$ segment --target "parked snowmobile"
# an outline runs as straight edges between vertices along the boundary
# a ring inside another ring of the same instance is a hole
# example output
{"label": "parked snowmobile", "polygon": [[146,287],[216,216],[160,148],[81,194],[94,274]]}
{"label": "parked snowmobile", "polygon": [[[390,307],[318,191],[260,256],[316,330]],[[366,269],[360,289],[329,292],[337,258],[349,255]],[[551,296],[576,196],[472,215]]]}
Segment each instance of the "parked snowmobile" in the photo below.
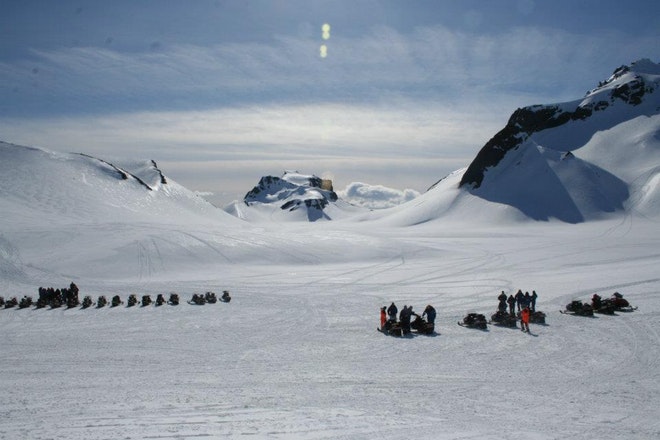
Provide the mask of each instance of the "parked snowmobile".
{"label": "parked snowmobile", "polygon": [[128,300],[127,307],[131,307],[136,305],[138,301],[137,302],[137,298],[135,294],[130,294]]}
{"label": "parked snowmobile", "polygon": [[393,321],[388,319],[385,324],[384,328],[377,328],[377,330],[387,335],[399,337],[403,336],[403,331],[400,322]]}
{"label": "parked snowmobile", "polygon": [[85,309],[91,307],[93,304],[93,302],[90,296],[85,296],[82,302],[82,308]]}
{"label": "parked snowmobile", "polygon": [[205,305],[206,303],[206,299],[204,295],[202,294],[193,294],[192,298],[189,302],[189,304],[196,305]]}
{"label": "parked snowmobile", "polygon": [[213,304],[217,302],[217,298],[216,293],[208,291],[210,292],[206,292],[205,297],[206,302],[209,303]]}
{"label": "parked snowmobile", "polygon": [[168,303],[171,305],[179,305],[179,298],[178,294],[174,293],[171,293],[169,299]]}
{"label": "parked snowmobile", "polygon": [[224,289],[223,294],[220,299],[223,302],[227,302],[227,303],[231,301],[231,297],[228,291]]}
{"label": "parked snowmobile", "polygon": [[616,311],[627,312],[632,312],[638,308],[631,306],[629,302],[623,297],[623,295],[618,292],[615,292],[610,299],[610,300],[614,306]]}
{"label": "parked snowmobile", "polygon": [[592,307],[594,312],[596,313],[613,315],[616,310],[613,302],[607,299],[603,300],[597,293],[592,296]]}
{"label": "parked snowmobile", "polygon": [[463,322],[458,321],[458,325],[470,328],[475,328],[485,330],[487,329],[487,320],[483,314],[473,313],[469,313],[464,317]]}
{"label": "parked snowmobile", "polygon": [[594,311],[592,306],[589,304],[583,303],[579,300],[573,300],[572,302],[566,305],[566,310],[560,312],[562,313],[571,314],[581,316],[593,316]]}
{"label": "parked snowmobile", "polygon": [[116,307],[123,303],[119,295],[114,295],[111,302],[111,307]]}
{"label": "parked snowmobile", "polygon": [[97,308],[101,308],[106,306],[108,302],[105,296],[103,296],[103,295],[99,297],[97,301]]}
{"label": "parked snowmobile", "polygon": [[150,296],[151,295],[143,295],[141,305],[142,303],[142,307],[145,307],[151,305],[153,301],[152,300]]}
{"label": "parked snowmobile", "polygon": [[31,297],[29,296],[24,296],[20,301],[18,305],[19,308],[22,309],[30,307],[33,303],[33,301]]}
{"label": "parked snowmobile", "polygon": [[517,320],[516,316],[504,311],[499,310],[491,316],[491,324],[507,327],[513,328],[517,328]]}
{"label": "parked snowmobile", "polygon": [[434,323],[430,323],[425,320],[419,315],[415,315],[415,319],[411,323],[411,327],[416,333],[430,335],[435,333],[434,327]]}
{"label": "parked snowmobile", "polygon": [[163,295],[162,294],[158,294],[155,302],[156,306],[160,306],[166,303],[166,301]]}

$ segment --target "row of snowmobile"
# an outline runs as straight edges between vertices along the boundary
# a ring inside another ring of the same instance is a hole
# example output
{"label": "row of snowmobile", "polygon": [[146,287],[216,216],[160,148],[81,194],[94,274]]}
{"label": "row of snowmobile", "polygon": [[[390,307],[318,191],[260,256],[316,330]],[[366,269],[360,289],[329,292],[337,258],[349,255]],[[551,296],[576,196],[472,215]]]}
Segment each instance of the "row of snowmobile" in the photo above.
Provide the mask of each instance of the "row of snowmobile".
{"label": "row of snowmobile", "polygon": [[425,335],[435,335],[435,327],[433,322],[429,322],[417,314],[414,314],[415,319],[410,322],[410,328],[398,321],[391,319],[386,321],[384,326],[381,328],[377,328],[377,330],[387,335],[400,337],[404,336],[408,336],[413,333]]}
{"label": "row of snowmobile", "polygon": [[560,310],[561,313],[566,314],[570,314],[580,316],[593,316],[595,313],[613,315],[617,312],[631,312],[637,309],[637,307],[633,307],[619,292],[615,292],[610,298],[604,299],[597,294],[593,295],[590,303],[579,300],[574,300],[567,304],[564,310]]}
{"label": "row of snowmobile", "polygon": [[[106,306],[117,307],[124,304],[124,302],[119,295],[113,296],[110,301],[103,295],[99,296],[96,302],[88,295],[84,297],[82,301],[78,300],[77,292],[65,298],[58,295],[51,296],[41,295],[37,301],[33,301],[32,297],[26,295],[20,301],[15,297],[6,300],[0,295],[0,308],[10,309],[15,307],[19,309],[24,309],[34,306],[37,310],[48,306],[52,309],[63,307],[72,308],[80,306],[81,309],[96,308],[102,308]],[[154,301],[150,295],[143,295],[140,300],[136,294],[130,294],[127,300],[127,308],[140,304],[143,308],[152,304],[159,306],[166,304],[175,306],[180,304],[179,294],[171,293],[167,300],[163,294],[158,294]],[[197,305],[212,304],[218,302],[223,302],[227,303],[231,301],[231,296],[226,289],[219,299],[214,292],[207,292],[204,294],[194,294],[188,304]]]}
{"label": "row of snowmobile", "polygon": [[[499,310],[491,316],[491,321],[488,321],[484,315],[479,313],[469,313],[462,319],[464,320],[458,322],[458,325],[465,327],[486,330],[489,324],[504,327],[517,328],[517,324],[521,319],[521,312],[514,314],[501,310]],[[541,311],[534,311],[530,313],[530,323],[539,324],[546,324],[546,314]]]}

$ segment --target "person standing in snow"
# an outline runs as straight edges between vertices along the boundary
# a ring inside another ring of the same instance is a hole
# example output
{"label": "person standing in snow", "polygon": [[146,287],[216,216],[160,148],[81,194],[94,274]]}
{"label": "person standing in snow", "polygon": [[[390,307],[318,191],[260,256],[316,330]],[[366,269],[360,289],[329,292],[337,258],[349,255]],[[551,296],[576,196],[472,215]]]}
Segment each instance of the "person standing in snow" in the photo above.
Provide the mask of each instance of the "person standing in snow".
{"label": "person standing in snow", "polygon": [[499,302],[498,306],[498,310],[503,313],[507,312],[506,311],[507,305],[507,297],[503,290],[500,295],[498,297]]}
{"label": "person standing in snow", "polygon": [[381,330],[384,330],[387,319],[386,308],[384,305],[380,310],[380,324]]}
{"label": "person standing in snow", "polygon": [[388,306],[387,312],[390,321],[395,322],[396,322],[397,319],[398,309],[393,301],[389,307]]}
{"label": "person standing in snow", "polygon": [[525,306],[521,312],[521,331],[525,331],[529,333],[529,328],[530,312],[531,314],[529,307]]}
{"label": "person standing in snow", "polygon": [[412,306],[409,307],[405,304],[404,307],[401,311],[399,315],[399,320],[401,324],[401,327],[403,334],[409,334],[410,332],[411,317],[413,313]]}
{"label": "person standing in snow", "polygon": [[533,290],[531,297],[531,309],[532,313],[534,313],[536,312],[535,308],[536,302],[538,296],[536,292]]}
{"label": "person standing in snow", "polygon": [[508,298],[507,302],[509,307],[509,311],[510,315],[514,316],[515,314],[515,306],[516,302],[515,297],[511,294]]}
{"label": "person standing in snow", "polygon": [[524,295],[520,289],[519,289],[515,296],[516,304],[517,304],[517,308],[519,312],[523,309],[522,304],[524,300]]}
{"label": "person standing in snow", "polygon": [[427,305],[423,313],[422,317],[426,316],[426,319],[429,324],[434,324],[434,321],[436,317],[436,311],[433,306],[429,305]]}

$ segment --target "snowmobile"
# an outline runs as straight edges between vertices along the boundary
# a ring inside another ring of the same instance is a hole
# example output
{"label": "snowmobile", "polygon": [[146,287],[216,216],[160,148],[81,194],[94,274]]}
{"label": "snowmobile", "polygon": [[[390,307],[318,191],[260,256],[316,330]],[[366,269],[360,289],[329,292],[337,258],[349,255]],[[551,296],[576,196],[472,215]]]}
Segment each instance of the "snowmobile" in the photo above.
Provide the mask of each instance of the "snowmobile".
{"label": "snowmobile", "polygon": [[638,308],[631,306],[629,302],[623,297],[623,295],[618,292],[615,292],[610,299],[616,311],[627,312],[632,312]]}
{"label": "snowmobile", "polygon": [[142,298],[142,303],[141,301],[142,307],[144,307],[148,306],[152,303],[152,299],[150,297],[150,295],[143,295]]}
{"label": "snowmobile", "polygon": [[434,328],[434,323],[430,323],[425,320],[419,315],[415,315],[415,319],[411,323],[411,328],[419,334],[423,334],[430,335],[435,333]]}
{"label": "snowmobile", "polygon": [[137,298],[135,294],[130,294],[128,300],[127,307],[131,307],[136,305],[137,303]]}
{"label": "snowmobile", "polygon": [[4,306],[7,309],[12,308],[18,305],[18,302],[15,296],[5,301]]}
{"label": "snowmobile", "polygon": [[566,314],[571,314],[581,316],[593,316],[594,311],[592,306],[589,304],[583,303],[579,300],[573,300],[572,302],[566,305],[566,310],[559,312]]}
{"label": "snowmobile", "polygon": [[123,303],[119,295],[114,295],[111,302],[111,307],[116,307]]}
{"label": "snowmobile", "polygon": [[82,302],[82,308],[85,309],[91,307],[93,304],[93,302],[90,296],[85,296]]}
{"label": "snowmobile", "polygon": [[155,302],[156,306],[160,306],[166,303],[166,301],[163,295],[162,294],[158,294]]}
{"label": "snowmobile", "polygon": [[517,320],[516,316],[511,314],[504,311],[499,310],[494,314],[492,315],[490,323],[495,325],[513,328],[517,328]]}
{"label": "snowmobile", "polygon": [[101,308],[106,306],[108,302],[105,296],[103,296],[103,295],[99,297],[97,303],[97,308]]}
{"label": "snowmobile", "polygon": [[487,329],[487,320],[483,314],[473,313],[469,313],[464,317],[463,322],[458,321],[458,325],[465,327],[471,328],[475,328],[485,330]]}
{"label": "snowmobile", "polygon": [[223,294],[220,299],[222,302],[226,302],[227,303],[231,301],[231,296],[230,296],[228,291],[224,289]]}
{"label": "snowmobile", "polygon": [[20,301],[18,305],[19,309],[22,309],[30,307],[33,303],[33,301],[31,297],[29,296],[24,296]]}
{"label": "snowmobile", "polygon": [[[540,311],[530,312],[530,323],[539,324],[545,324],[545,321],[546,315],[544,312]],[[519,321],[521,317],[521,312],[517,312],[517,317]]]}
{"label": "snowmobile", "polygon": [[171,293],[169,299],[168,303],[171,305],[179,305],[179,298],[178,294],[174,293]]}
{"label": "snowmobile", "polygon": [[196,305],[202,305],[206,304],[206,299],[204,295],[200,294],[193,294],[192,298],[189,302],[189,304]]}
{"label": "snowmobile", "polygon": [[615,307],[612,301],[608,299],[604,300],[597,294],[592,295],[592,307],[594,312],[596,313],[612,315],[615,313]]}
{"label": "snowmobile", "polygon": [[403,331],[400,322],[393,321],[391,320],[387,320],[383,328],[377,328],[378,331],[387,335],[399,337],[403,336]]}
{"label": "snowmobile", "polygon": [[216,293],[208,291],[210,292],[206,292],[205,297],[206,302],[209,303],[213,304],[217,302],[217,298]]}

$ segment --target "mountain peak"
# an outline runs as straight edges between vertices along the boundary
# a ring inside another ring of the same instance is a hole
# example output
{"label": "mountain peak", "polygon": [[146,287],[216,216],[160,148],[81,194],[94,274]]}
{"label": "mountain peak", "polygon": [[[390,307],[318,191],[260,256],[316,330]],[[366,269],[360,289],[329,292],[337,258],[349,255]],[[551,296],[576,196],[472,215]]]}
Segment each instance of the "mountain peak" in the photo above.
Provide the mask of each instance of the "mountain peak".
{"label": "mountain peak", "polygon": [[[660,117],[660,66],[647,59],[643,59],[617,68],[607,80],[601,82],[582,99],[556,104],[527,106],[514,111],[505,127],[486,143],[463,174],[459,186],[479,197],[514,206],[534,218],[541,219],[556,217],[572,223],[585,221],[585,210],[595,214],[623,209],[625,200],[630,196],[629,180],[608,169],[599,168],[598,163],[607,162],[602,156],[620,156],[617,147],[594,141],[599,133],[617,133],[615,129],[640,117],[649,119],[642,130],[654,133]],[[657,160],[657,151],[643,146],[641,129],[634,139],[618,144],[618,149],[626,149],[629,157],[636,149],[625,147],[629,144],[639,143],[639,152],[652,162]],[[583,157],[569,165],[567,161],[557,160],[556,152],[564,155],[594,143],[601,145],[601,152],[588,148],[589,160]],[[522,181],[512,175],[522,173],[530,180]],[[572,191],[580,191],[579,203],[571,195]],[[558,202],[557,195],[560,191],[564,196],[564,202]],[[545,185],[537,185],[536,181],[548,178]],[[588,187],[576,188],[577,182]],[[592,194],[593,198],[585,197],[586,193]],[[528,165],[533,169],[521,169]],[[540,204],[545,206],[539,211]]]}

